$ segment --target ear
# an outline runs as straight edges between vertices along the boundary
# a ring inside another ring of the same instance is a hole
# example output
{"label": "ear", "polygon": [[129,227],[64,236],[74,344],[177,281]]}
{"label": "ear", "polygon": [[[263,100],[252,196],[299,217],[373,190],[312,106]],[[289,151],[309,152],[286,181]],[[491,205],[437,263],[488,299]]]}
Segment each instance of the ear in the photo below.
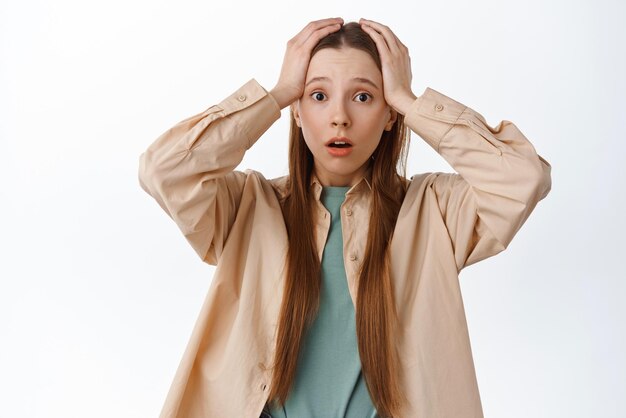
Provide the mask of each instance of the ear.
{"label": "ear", "polygon": [[295,101],[290,104],[290,106],[291,110],[294,116],[295,121],[298,127],[301,127],[300,117],[298,107],[298,100]]}
{"label": "ear", "polygon": [[390,131],[392,128],[397,119],[398,113],[397,111],[390,107],[390,116],[388,121],[384,128],[386,131]]}

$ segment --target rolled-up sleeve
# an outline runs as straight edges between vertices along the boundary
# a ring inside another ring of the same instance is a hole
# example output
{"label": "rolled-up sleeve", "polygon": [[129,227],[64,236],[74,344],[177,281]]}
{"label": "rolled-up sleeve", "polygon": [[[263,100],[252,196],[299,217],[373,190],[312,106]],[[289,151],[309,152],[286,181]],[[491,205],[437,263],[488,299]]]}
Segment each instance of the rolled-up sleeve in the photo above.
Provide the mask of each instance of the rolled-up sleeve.
{"label": "rolled-up sleeve", "polygon": [[138,177],[141,188],[154,198],[163,210],[172,218],[201,259],[209,264],[216,265],[236,215],[248,171],[242,172],[233,170],[242,160],[245,153],[281,115],[281,109],[274,99],[255,79],[251,79],[228,97],[203,111],[179,122],[159,136],[139,157]]}
{"label": "rolled-up sleeve", "polygon": [[439,207],[451,239],[458,270],[503,251],[527,219],[539,201],[546,197],[551,189],[551,165],[537,153],[534,147],[513,122],[504,119],[495,127],[491,127],[479,113],[433,89],[427,87],[423,94],[412,103],[405,114],[405,124],[421,137],[453,167],[456,173],[438,173],[431,186],[436,195]]}

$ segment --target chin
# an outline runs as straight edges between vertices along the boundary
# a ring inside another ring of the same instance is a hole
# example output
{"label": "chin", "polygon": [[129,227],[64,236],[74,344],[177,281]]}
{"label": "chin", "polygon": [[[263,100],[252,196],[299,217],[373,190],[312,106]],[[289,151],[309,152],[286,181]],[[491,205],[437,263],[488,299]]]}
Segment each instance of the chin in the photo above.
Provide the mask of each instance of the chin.
{"label": "chin", "polygon": [[325,171],[331,174],[339,176],[350,176],[354,174],[362,167],[365,162],[359,163],[352,163],[347,164],[343,161],[339,161],[334,164],[318,164],[319,167]]}

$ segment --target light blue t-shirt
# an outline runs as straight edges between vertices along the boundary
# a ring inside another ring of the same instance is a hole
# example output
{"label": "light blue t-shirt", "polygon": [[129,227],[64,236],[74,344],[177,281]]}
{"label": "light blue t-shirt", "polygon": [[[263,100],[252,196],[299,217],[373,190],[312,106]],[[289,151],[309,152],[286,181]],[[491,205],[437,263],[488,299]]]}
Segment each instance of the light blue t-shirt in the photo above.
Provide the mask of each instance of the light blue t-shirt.
{"label": "light blue t-shirt", "polygon": [[293,388],[284,406],[276,407],[270,403],[270,412],[273,418],[378,418],[362,374],[356,334],[355,311],[349,292],[343,259],[343,244],[340,214],[340,208],[350,187],[323,187],[321,201],[331,214],[331,224],[321,263],[321,293],[320,308],[316,319],[306,335],[302,346]]}

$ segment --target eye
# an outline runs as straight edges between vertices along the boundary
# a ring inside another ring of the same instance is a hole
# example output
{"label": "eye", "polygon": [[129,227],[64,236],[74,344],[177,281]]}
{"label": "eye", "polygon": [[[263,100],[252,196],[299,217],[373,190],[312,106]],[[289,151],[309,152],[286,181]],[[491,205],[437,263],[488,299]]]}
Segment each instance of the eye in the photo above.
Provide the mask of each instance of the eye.
{"label": "eye", "polygon": [[[372,96],[370,94],[362,92],[363,93],[359,93],[356,97],[360,97],[365,96],[369,97],[371,99]],[[363,103],[366,101],[364,101],[358,100]]]}
{"label": "eye", "polygon": [[316,100],[315,97],[320,97],[317,95],[321,95],[324,96],[324,94],[320,92],[315,92],[310,95],[313,96],[315,101],[319,101],[321,100]]}
{"label": "eye", "polygon": [[[355,96],[359,102],[363,103],[367,103],[367,98],[369,98],[371,102],[372,98],[372,97],[369,93],[365,93],[363,92],[358,94]],[[325,94],[321,92],[317,91],[319,92],[314,92],[309,96],[312,96],[315,101],[322,101]],[[365,99],[361,99],[365,96],[366,97]]]}

